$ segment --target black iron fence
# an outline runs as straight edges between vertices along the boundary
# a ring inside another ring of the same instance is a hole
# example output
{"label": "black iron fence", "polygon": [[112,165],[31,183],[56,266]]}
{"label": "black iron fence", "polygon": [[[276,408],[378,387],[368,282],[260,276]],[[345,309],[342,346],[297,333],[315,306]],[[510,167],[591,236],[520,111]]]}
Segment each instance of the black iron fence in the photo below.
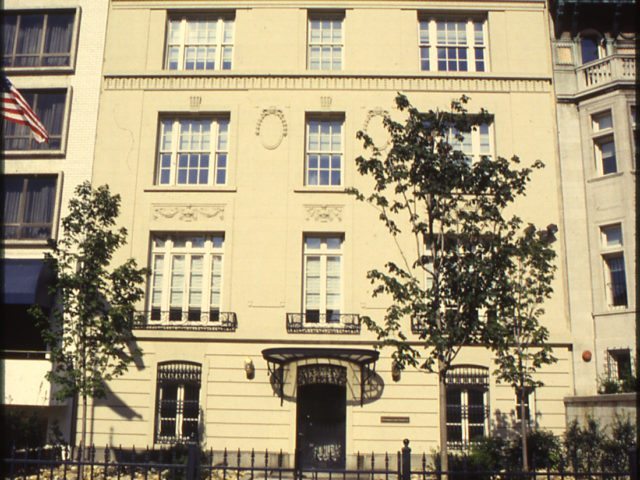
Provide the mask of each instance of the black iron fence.
{"label": "black iron fence", "polygon": [[534,464],[530,471],[490,471],[458,469],[445,472],[434,469],[426,454],[416,455],[411,452],[409,441],[405,440],[402,450],[392,454],[359,454],[348,456],[342,468],[302,468],[284,452],[228,451],[201,450],[197,445],[180,445],[159,449],[147,448],[142,450],[92,446],[86,449],[64,446],[30,449],[13,450],[8,458],[3,459],[3,478],[10,480],[127,480],[355,480],[638,480],[637,469],[637,450],[630,451],[627,471],[590,471],[576,472],[563,469],[536,469]]}

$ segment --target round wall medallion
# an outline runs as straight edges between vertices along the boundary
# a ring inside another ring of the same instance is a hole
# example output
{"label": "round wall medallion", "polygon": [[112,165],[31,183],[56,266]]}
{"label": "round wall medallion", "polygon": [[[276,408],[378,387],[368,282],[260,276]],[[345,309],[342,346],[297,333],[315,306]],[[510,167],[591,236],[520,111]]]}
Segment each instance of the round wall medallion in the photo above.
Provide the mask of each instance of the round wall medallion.
{"label": "round wall medallion", "polygon": [[582,358],[584,362],[590,362],[592,358],[592,353],[588,350],[586,350],[582,352]]}
{"label": "round wall medallion", "polygon": [[276,149],[281,143],[284,137],[286,137],[288,128],[286,120],[282,111],[275,108],[270,108],[268,109],[263,109],[256,126],[256,135],[258,136],[263,147],[270,150]]}

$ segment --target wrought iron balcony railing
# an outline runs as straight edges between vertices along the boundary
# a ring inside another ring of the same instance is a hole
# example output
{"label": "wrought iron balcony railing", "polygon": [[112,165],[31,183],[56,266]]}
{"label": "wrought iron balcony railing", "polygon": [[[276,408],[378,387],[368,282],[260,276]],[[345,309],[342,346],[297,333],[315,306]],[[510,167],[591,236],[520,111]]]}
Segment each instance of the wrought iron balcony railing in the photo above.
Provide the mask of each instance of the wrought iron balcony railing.
{"label": "wrought iron balcony railing", "polygon": [[359,315],[355,314],[346,314],[335,312],[323,313],[308,311],[304,313],[287,313],[287,332],[292,333],[319,334],[359,334],[361,329],[361,321]]}
{"label": "wrought iron balcony railing", "polygon": [[632,55],[612,55],[589,63],[581,66],[576,69],[578,85],[578,90],[581,91],[596,89],[618,81],[634,83],[636,78],[636,58]]}
{"label": "wrought iron balcony railing", "polygon": [[209,310],[191,309],[187,310],[177,309],[162,310],[153,308],[137,315],[134,321],[134,328],[148,330],[185,330],[208,331],[232,332],[237,329],[237,318],[235,312],[221,312],[217,310]]}

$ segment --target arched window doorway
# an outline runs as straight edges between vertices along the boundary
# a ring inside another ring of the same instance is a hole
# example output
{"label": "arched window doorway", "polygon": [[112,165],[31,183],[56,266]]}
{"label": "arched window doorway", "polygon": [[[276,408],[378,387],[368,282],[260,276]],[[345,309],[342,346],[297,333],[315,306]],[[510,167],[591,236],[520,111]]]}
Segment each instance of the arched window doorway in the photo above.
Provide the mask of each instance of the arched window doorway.
{"label": "arched window doorway", "polygon": [[580,36],[580,41],[581,63],[585,64],[604,57],[606,55],[603,38],[598,34],[594,32],[590,32]]}

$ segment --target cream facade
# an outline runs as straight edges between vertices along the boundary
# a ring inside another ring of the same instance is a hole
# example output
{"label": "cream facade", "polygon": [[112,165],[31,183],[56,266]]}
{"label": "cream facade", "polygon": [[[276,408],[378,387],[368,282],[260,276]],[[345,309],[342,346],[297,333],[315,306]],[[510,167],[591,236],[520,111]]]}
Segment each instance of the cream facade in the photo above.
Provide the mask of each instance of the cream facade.
{"label": "cream facade", "polygon": [[636,118],[636,72],[635,29],[632,2],[599,3],[587,6],[585,2],[558,1],[553,12],[553,54],[564,221],[569,297],[576,395],[594,395],[605,381],[618,382],[637,368],[636,336],[636,206],[635,202],[637,145]]}
{"label": "cream facade", "polygon": [[3,51],[2,56],[3,72],[31,105],[49,132],[49,144],[37,144],[26,127],[3,121],[2,163],[3,201],[4,206],[2,248],[3,301],[2,390],[2,403],[7,415],[16,412],[25,418],[33,414],[39,418],[45,435],[47,426],[56,423],[64,435],[69,436],[72,402],[55,402],[53,388],[44,377],[50,366],[40,334],[26,310],[33,302],[49,308],[50,302],[46,297],[48,277],[42,263],[48,239],[57,239],[60,219],[77,183],[91,179],[107,13],[107,4],[90,0],[6,0],[2,8]]}
{"label": "cream facade", "polygon": [[[92,442],[129,445],[161,444],[196,439],[213,449],[282,450],[291,461],[297,449],[304,465],[349,466],[357,452],[395,451],[407,437],[415,452],[428,452],[438,444],[437,376],[413,371],[393,373],[389,351],[375,352],[373,335],[360,325],[359,315],[381,321],[389,299],[374,297],[365,273],[399,254],[374,211],[345,192],[350,185],[366,190],[368,182],[357,174],[354,159],[363,152],[355,132],[365,129],[381,147],[387,142],[381,125],[383,114],[396,115],[392,104],[397,91],[405,93],[418,108],[447,108],[451,100],[463,94],[471,96],[470,111],[485,108],[495,115],[495,123],[469,138],[472,154],[519,155],[525,165],[541,158],[548,167],[535,173],[526,197],[517,203],[517,213],[538,225],[562,224],[548,13],[544,2],[440,2],[427,4],[410,1],[286,2],[177,2],[114,0],[110,2],[93,176],[94,185],[106,183],[124,199],[120,223],[129,230],[129,242],[116,261],[132,256],[150,268],[143,322],[135,332],[143,355],[127,374],[109,384],[110,395],[93,406]],[[468,347],[461,352],[454,372],[461,386],[451,393],[451,407],[461,415],[449,418],[453,449],[517,421],[513,388],[495,383],[492,359],[486,349]],[[559,362],[539,373],[545,385],[529,398],[538,424],[560,434],[565,424],[563,397],[573,393],[573,368],[564,253],[559,251],[557,278],[545,318]]]}

